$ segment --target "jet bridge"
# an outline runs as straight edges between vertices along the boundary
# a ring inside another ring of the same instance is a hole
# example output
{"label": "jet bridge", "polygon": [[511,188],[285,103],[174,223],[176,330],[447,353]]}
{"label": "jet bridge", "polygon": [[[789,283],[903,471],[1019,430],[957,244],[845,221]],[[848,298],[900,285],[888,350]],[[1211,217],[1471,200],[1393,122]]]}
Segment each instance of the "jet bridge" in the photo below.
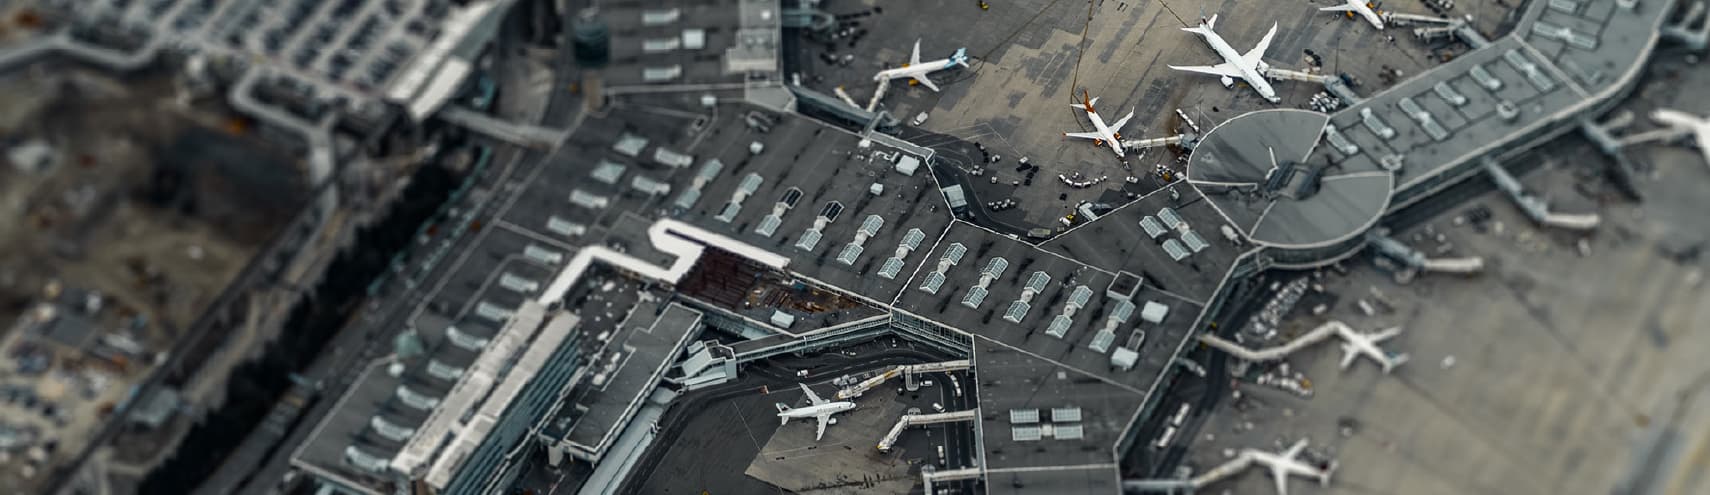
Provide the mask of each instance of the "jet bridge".
{"label": "jet bridge", "polygon": [[1379,252],[1403,264],[1416,269],[1445,273],[1476,273],[1484,268],[1483,258],[1479,257],[1445,258],[1429,258],[1423,253],[1375,230],[1367,233],[1367,239],[1371,246]]}
{"label": "jet bridge", "polygon": [[1495,184],[1513,200],[1521,210],[1540,225],[1573,230],[1591,230],[1599,224],[1600,218],[1596,213],[1569,214],[1550,211],[1546,201],[1525,191],[1520,182],[1498,163],[1486,157],[1483,162],[1483,166]]}
{"label": "jet bridge", "polygon": [[1467,19],[1448,18],[1396,12],[1384,12],[1380,14],[1386,23],[1397,27],[1410,26],[1420,26],[1413,30],[1414,35],[1422,39],[1430,40],[1452,35],[1460,39],[1474,49],[1486,47],[1490,42],[1472,26],[1470,15]]}
{"label": "jet bridge", "polygon": [[1345,331],[1352,332],[1351,328],[1339,321],[1332,320],[1325,323],[1292,341],[1279,346],[1258,350],[1251,350],[1210,333],[1202,334],[1198,339],[1209,346],[1213,347],[1250,362],[1267,362],[1281,359],[1299,350],[1317,343]]}
{"label": "jet bridge", "polygon": [[[1124,480],[1122,484],[1124,493],[1192,493],[1214,483],[1235,475],[1264,462],[1261,457],[1266,453],[1250,448],[1243,448],[1235,457],[1195,477],[1188,479],[1164,479]],[[1339,463],[1332,460],[1327,471],[1334,471]],[[1327,483],[1327,476],[1320,483]]]}
{"label": "jet bridge", "polygon": [[1180,144],[1184,141],[1191,140],[1193,136],[1186,134],[1180,134],[1172,136],[1146,139],[1138,139],[1122,140],[1121,145],[1125,148],[1131,150],[1137,150],[1149,148]]}
{"label": "jet bridge", "polygon": [[1245,471],[1255,463],[1255,452],[1249,449],[1243,449],[1236,457],[1191,479],[1162,479],[1128,480],[1123,481],[1123,492],[1128,493],[1192,493],[1208,485]]}
{"label": "jet bridge", "polygon": [[900,437],[901,433],[909,426],[914,426],[954,422],[973,421],[978,419],[978,409],[927,414],[906,414],[901,417],[877,445],[878,450],[882,452],[889,451]]}
{"label": "jet bridge", "polygon": [[1358,103],[1365,100],[1351,89],[1340,76],[1321,74],[1273,67],[1265,72],[1265,76],[1273,79],[1298,81],[1319,84],[1323,85],[1328,92],[1350,104]]}
{"label": "jet bridge", "polygon": [[1684,45],[1694,51],[1704,51],[1710,44],[1710,19],[1705,19],[1706,7],[1704,2],[1693,2],[1678,23],[1661,26],[1661,33],[1667,38]]}
{"label": "jet bridge", "polygon": [[935,373],[970,369],[971,363],[968,359],[952,361],[911,365],[901,365],[869,378],[849,387],[839,390],[836,394],[837,400],[844,400],[860,396],[866,392],[890,379],[900,375],[911,376],[924,373]]}
{"label": "jet bridge", "polygon": [[1632,124],[1633,116],[1629,113],[1624,112],[1603,123],[1596,122],[1589,118],[1582,118],[1580,128],[1582,134],[1591,140],[1604,153],[1612,160],[1611,166],[1606,169],[1606,174],[1624,195],[1633,200],[1642,200],[1643,195],[1636,185],[1636,175],[1635,168],[1627,156],[1620,151],[1626,146],[1647,140],[1668,137],[1660,135],[1635,135],[1619,138],[1614,134]]}
{"label": "jet bridge", "polygon": [[926,495],[932,495],[935,493],[934,484],[941,481],[955,481],[980,478],[983,474],[982,470],[977,467],[949,470],[922,469],[921,473]]}

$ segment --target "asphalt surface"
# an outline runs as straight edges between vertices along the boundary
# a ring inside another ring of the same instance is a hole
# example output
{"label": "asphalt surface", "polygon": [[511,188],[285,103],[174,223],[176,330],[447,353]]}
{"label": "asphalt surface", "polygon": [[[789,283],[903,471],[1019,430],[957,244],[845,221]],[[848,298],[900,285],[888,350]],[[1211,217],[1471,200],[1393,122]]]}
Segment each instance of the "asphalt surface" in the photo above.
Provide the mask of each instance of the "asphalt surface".
{"label": "asphalt surface", "polygon": [[812,369],[809,380],[819,381],[842,375],[882,369],[899,364],[913,364],[941,361],[945,357],[907,348],[896,348],[860,355],[856,358],[837,358],[842,354],[828,353],[822,357],[785,359],[753,364],[744,369],[745,378],[729,384],[683,395],[677,399],[659,422],[661,429],[660,438],[679,439],[674,443],[650,449],[643,456],[618,493],[638,494],[671,493],[668,488],[678,480],[655,477],[666,473],[660,469],[662,465],[700,462],[708,451],[693,442],[694,432],[708,433],[725,440],[718,444],[719,459],[733,460],[734,469],[707,473],[720,475],[708,480],[716,484],[700,488],[715,493],[757,493],[780,492],[777,488],[744,476],[743,470],[759,451],[760,446],[728,441],[730,432],[709,428],[719,415],[705,414],[744,400],[765,402],[769,400],[757,392],[763,388],[774,390],[794,388],[798,382],[795,371],[807,367],[809,362],[834,362]]}

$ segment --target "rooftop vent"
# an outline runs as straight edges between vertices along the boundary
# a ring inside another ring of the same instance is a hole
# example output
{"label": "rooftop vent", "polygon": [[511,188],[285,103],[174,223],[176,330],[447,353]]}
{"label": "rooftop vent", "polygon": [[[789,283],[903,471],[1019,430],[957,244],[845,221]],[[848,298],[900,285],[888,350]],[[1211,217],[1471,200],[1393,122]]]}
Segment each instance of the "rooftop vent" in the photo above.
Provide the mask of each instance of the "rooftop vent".
{"label": "rooftop vent", "polygon": [[764,181],[762,177],[754,172],[746,175],[732,194],[732,198],[714,219],[727,223],[732,222],[741,209],[742,203],[758,189]]}
{"label": "rooftop vent", "polygon": [[867,217],[857,232],[854,240],[845,247],[838,257],[838,261],[846,265],[852,265],[863,251],[865,242],[877,233],[884,223],[883,218],[875,214]]}
{"label": "rooftop vent", "polygon": [[761,221],[755,232],[769,238],[776,233],[776,229],[782,225],[781,217],[798,203],[803,194],[799,188],[792,187],[785,191],[778,202],[774,204],[773,210]]}
{"label": "rooftop vent", "polygon": [[1072,322],[1073,316],[1090,301],[1093,291],[1085,285],[1078,285],[1071,293],[1065,305],[1061,314],[1054,318],[1047,330],[1047,334],[1059,338],[1064,337]]}
{"label": "rooftop vent", "polygon": [[1031,300],[1046,288],[1052,278],[1044,271],[1036,271],[1031,275],[1018,300],[1014,301],[1006,312],[1005,319],[1013,323],[1020,323],[1031,309]]}
{"label": "rooftop vent", "polygon": [[825,227],[837,219],[843,209],[841,202],[832,201],[826,204],[812,226],[805,232],[795,245],[799,249],[806,251],[812,251],[823,237],[823,231]]}
{"label": "rooftop vent", "polygon": [[703,164],[689,185],[673,204],[679,209],[689,209],[701,196],[705,185],[713,181],[722,170],[724,166],[722,162],[715,158]]}
{"label": "rooftop vent", "polygon": [[989,285],[1003,274],[1009,264],[1008,260],[999,256],[990,260],[982,272],[979,282],[970,289],[962,304],[971,308],[978,308],[989,294]]}
{"label": "rooftop vent", "polygon": [[934,271],[927,275],[920,289],[930,294],[937,294],[946,279],[946,272],[952,267],[958,264],[966,253],[967,249],[962,243],[956,242],[947,247],[941,257]]}
{"label": "rooftop vent", "polygon": [[905,265],[905,259],[913,250],[917,249],[925,237],[925,233],[918,228],[911,228],[904,236],[892,257],[888,258],[881,267],[878,276],[887,279],[894,279]]}

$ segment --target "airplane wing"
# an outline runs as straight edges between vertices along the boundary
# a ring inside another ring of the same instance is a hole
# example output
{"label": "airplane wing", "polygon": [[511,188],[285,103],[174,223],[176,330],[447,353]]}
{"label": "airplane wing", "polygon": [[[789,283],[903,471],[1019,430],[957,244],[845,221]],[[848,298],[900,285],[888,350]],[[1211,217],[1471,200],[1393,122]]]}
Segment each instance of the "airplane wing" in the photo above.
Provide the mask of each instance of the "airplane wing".
{"label": "airplane wing", "polygon": [[1277,30],[1277,24],[1274,23],[1273,26],[1255,47],[1242,56],[1243,61],[1248,65],[1256,67],[1263,57]]}
{"label": "airplane wing", "polygon": [[1651,115],[1652,119],[1657,122],[1672,127],[1682,129],[1691,129],[1701,120],[1695,116],[1681,111],[1669,109],[1656,109]]}
{"label": "airplane wing", "polygon": [[820,405],[825,403],[826,401],[813,392],[807,385],[800,383],[798,384],[809,399],[812,405]]}
{"label": "airplane wing", "polygon": [[935,92],[939,92],[939,88],[924,74],[922,74],[913,76],[913,79]]}
{"label": "airplane wing", "polygon": [[1345,4],[1337,6],[1329,7],[1324,7],[1319,9],[1320,11],[1333,12],[1348,12],[1356,10],[1354,7],[1350,5]]}
{"label": "airplane wing", "polygon": [[1132,111],[1108,127],[1113,132],[1119,132],[1124,126],[1134,115],[1134,111]]}
{"label": "airplane wing", "polygon": [[909,65],[916,65],[920,63],[920,40],[917,39],[916,43],[914,45],[910,60]]}
{"label": "airplane wing", "polygon": [[1241,78],[1242,75],[1240,71],[1234,64],[1225,62],[1214,66],[1168,66],[1172,69],[1235,78]]}
{"label": "airplane wing", "polygon": [[818,422],[816,437],[816,442],[822,438],[828,424],[831,415],[829,414],[822,414],[817,416]]}
{"label": "airplane wing", "polygon": [[1067,133],[1063,133],[1065,137],[1084,139],[1104,139],[1102,135],[1096,132],[1083,132]]}
{"label": "airplane wing", "polygon": [[1372,335],[1372,340],[1375,342],[1381,342],[1400,334],[1404,328],[1400,326],[1396,326],[1377,332]]}
{"label": "airplane wing", "polygon": [[1287,495],[1287,472],[1279,466],[1272,466],[1272,473],[1276,488],[1277,495]]}
{"label": "airplane wing", "polygon": [[1694,132],[1694,136],[1701,152],[1707,164],[1710,164],[1710,128],[1699,128]]}
{"label": "airplane wing", "polygon": [[1340,364],[1340,369],[1347,369],[1356,360],[1360,353],[1357,348],[1350,344],[1345,343],[1342,346],[1343,355]]}

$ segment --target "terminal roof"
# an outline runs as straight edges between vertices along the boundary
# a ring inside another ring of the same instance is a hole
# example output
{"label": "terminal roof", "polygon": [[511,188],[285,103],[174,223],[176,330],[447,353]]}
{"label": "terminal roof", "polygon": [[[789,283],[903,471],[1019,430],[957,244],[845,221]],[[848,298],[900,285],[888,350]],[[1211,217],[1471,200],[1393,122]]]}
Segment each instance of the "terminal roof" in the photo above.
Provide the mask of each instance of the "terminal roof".
{"label": "terminal roof", "polygon": [[[1039,357],[988,341],[976,340],[974,355],[978,372],[982,435],[989,487],[1010,487],[1018,481],[1029,494],[1054,486],[1050,493],[1087,493],[1084,489],[1093,488],[1092,493],[1106,493],[1117,482],[1118,474],[1110,446],[1115,444],[1142,403],[1143,395]],[[1053,414],[1053,409],[1077,409],[1079,414]]]}
{"label": "terminal roof", "polygon": [[[898,310],[1030,354],[1141,395],[1151,389],[1203,308],[1203,304],[1153,288],[1142,288],[1130,300],[1110,296],[1107,291],[1117,275],[958,221],[930,253],[893,306]],[[1019,324],[1005,318],[1022,295],[1035,272],[1043,272],[1051,278],[1044,288],[1029,300],[1029,308]],[[956,244],[967,249],[961,260],[943,273],[943,281],[935,294],[921,289],[931,280],[947,251],[958,250]],[[1160,323],[1142,322],[1138,310],[1150,302],[1168,308],[1168,316]],[[1135,367],[1124,369],[1111,360],[1119,348],[1137,352]],[[1006,267],[979,291],[980,281],[999,258]],[[1052,333],[1052,324],[1060,316],[1068,317],[1060,336]],[[985,293],[977,307],[969,307],[970,294]],[[1077,299],[1086,301],[1071,312]]]}
{"label": "terminal roof", "polygon": [[[398,454],[480,354],[527,299],[533,296],[554,272],[544,264],[518,256],[471,256],[452,273],[440,297],[452,298],[442,307],[451,314],[425,313],[412,324],[424,353],[418,357],[376,360],[357,377],[334,407],[293,455],[293,462],[373,493],[383,492],[387,477],[377,473]],[[520,235],[503,232],[482,237],[480,242],[465,249],[515,254],[527,243]],[[394,364],[402,367],[401,373],[393,374]]]}
{"label": "terminal roof", "polygon": [[[561,441],[593,458],[601,457],[658,382],[665,370],[678,356],[686,342],[698,329],[702,312],[674,303],[665,303],[650,294],[634,306],[616,332],[604,341],[586,343],[596,355],[587,365],[594,377],[577,386],[568,400],[557,412],[544,433]],[[592,310],[599,311],[599,304],[594,304]]]}
{"label": "terminal roof", "polygon": [[617,91],[639,86],[697,84],[740,84],[753,72],[777,72],[777,46],[778,40],[776,3],[772,3],[766,16],[748,13],[756,9],[754,0],[709,0],[692,3],[644,6],[639,3],[601,4],[598,16],[608,24],[610,34],[610,64],[603,70],[608,86]]}
{"label": "terminal roof", "polygon": [[[1141,276],[1144,285],[1200,302],[1207,301],[1215,295],[1224,274],[1243,249],[1229,242],[1221,232],[1225,220],[1197,189],[1177,182],[1108,213],[1091,223],[1080,226],[1041,244],[1042,248],[1108,271],[1123,271]],[[1178,262],[1164,249],[1164,242],[1174,238],[1192,253]],[[1153,238],[1141,222],[1157,222],[1158,226],[1168,230]],[[1206,244],[1196,252],[1184,240],[1188,233]],[[1168,228],[1160,218],[1174,215],[1185,227]]]}
{"label": "terminal roof", "polygon": [[[709,136],[698,148],[696,168],[716,160],[722,165],[703,185],[697,198],[680,209],[673,205],[674,217],[790,258],[790,269],[800,275],[853,293],[877,305],[890,302],[910,274],[911,269],[951,223],[950,214],[927,171],[921,169],[910,176],[897,172],[895,164],[912,156],[877,143],[862,149],[859,137],[799,116],[762,117],[775,120],[766,133],[745,128],[745,112],[724,112],[712,126],[724,130]],[[914,246],[902,259],[904,268],[888,278],[880,272],[907,240]],[[759,141],[765,149],[757,155],[750,153],[749,144]],[[852,251],[848,246],[864,236],[860,249]],[[818,238],[817,242],[803,242],[810,235]],[[822,225],[817,236],[809,232]]]}
{"label": "terminal roof", "polygon": [[1189,183],[1206,194],[1207,198],[1234,228],[1256,243],[1284,247],[1310,247],[1336,243],[1359,234],[1376,221],[1389,204],[1392,176],[1368,161],[1345,161],[1338,163],[1308,158],[1318,144],[1329,119],[1325,114],[1305,110],[1281,109],[1246,113],[1219,124],[1208,133],[1194,149],[1188,167]]}

